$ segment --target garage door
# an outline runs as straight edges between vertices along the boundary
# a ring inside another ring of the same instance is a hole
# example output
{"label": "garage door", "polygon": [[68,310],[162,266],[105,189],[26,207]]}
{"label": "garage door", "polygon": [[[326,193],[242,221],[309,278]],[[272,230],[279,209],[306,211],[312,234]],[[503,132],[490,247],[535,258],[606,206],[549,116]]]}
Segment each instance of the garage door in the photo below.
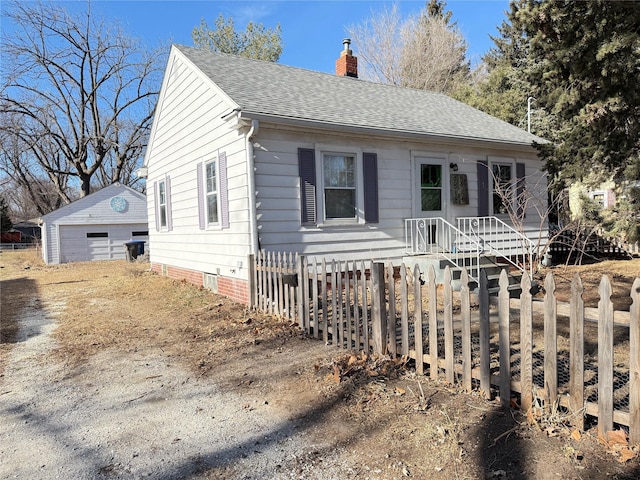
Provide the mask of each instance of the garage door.
{"label": "garage door", "polygon": [[82,261],[125,259],[124,243],[132,239],[148,241],[147,224],[134,225],[73,225],[59,226],[60,237],[61,263]]}

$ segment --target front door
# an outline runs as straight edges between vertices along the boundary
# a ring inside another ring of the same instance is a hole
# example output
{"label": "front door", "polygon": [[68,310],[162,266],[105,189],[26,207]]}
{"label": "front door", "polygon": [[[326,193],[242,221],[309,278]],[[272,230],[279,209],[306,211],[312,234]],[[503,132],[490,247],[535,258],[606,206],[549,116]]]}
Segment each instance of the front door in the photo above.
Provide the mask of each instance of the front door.
{"label": "front door", "polygon": [[[447,211],[448,201],[447,194],[448,190],[446,187],[448,181],[447,172],[445,166],[447,161],[443,158],[431,157],[416,157],[416,193],[415,197],[417,202],[416,209],[416,217],[421,218],[442,218],[447,219]],[[438,222],[434,221],[430,221],[426,233],[428,243],[442,245],[441,230],[442,225],[438,228]]]}

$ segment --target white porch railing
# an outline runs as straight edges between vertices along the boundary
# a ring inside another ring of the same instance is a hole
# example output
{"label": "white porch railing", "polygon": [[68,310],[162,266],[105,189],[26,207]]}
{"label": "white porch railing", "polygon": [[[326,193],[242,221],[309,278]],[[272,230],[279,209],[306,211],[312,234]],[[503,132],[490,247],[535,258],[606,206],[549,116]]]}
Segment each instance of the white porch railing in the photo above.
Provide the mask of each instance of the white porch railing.
{"label": "white porch railing", "polygon": [[[532,278],[533,257],[535,250],[535,243],[523,234],[497,217],[489,216],[487,217],[461,217],[457,219],[458,229],[478,241],[483,247],[486,252],[500,257],[528,276]],[[517,261],[518,257],[523,258],[521,263]]]}
{"label": "white porch railing", "polygon": [[407,255],[438,254],[458,267],[465,267],[470,278],[475,281],[479,281],[480,257],[483,252],[483,248],[480,242],[463,232],[443,218],[437,217],[435,218],[421,218],[405,219],[405,250]]}

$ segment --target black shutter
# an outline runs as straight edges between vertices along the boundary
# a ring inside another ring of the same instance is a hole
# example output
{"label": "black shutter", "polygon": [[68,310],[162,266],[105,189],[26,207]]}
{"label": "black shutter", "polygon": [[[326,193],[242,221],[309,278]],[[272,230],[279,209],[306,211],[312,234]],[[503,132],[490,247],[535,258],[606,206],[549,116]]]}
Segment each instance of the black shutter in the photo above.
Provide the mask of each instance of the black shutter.
{"label": "black shutter", "polygon": [[301,211],[301,224],[308,225],[316,224],[316,180],[315,157],[315,151],[311,149],[298,148],[298,154],[300,185]]}
{"label": "black shutter", "polygon": [[525,211],[526,198],[525,197],[525,163],[516,163],[516,177],[517,181],[516,186],[517,217],[517,218],[522,219],[526,216]]}
{"label": "black shutter", "polygon": [[379,223],[378,193],[378,179],[377,158],[377,154],[373,153],[363,153],[363,170],[364,192],[364,217],[366,223]]}
{"label": "black shutter", "polygon": [[489,216],[489,178],[488,161],[478,161],[477,166],[478,197],[478,217]]}

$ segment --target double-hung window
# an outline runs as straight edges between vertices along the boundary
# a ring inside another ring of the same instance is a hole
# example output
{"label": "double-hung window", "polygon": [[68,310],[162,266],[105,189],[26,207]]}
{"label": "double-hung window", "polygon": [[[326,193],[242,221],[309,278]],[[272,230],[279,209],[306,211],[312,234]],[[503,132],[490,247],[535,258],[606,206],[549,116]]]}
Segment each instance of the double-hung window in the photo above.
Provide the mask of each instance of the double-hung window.
{"label": "double-hung window", "polygon": [[357,215],[356,204],[357,206],[356,185],[356,155],[334,154],[328,154],[323,154],[322,171],[323,179],[325,220],[355,220]]}
{"label": "double-hung window", "polygon": [[207,219],[207,224],[210,225],[218,224],[219,220],[218,207],[218,186],[217,163],[215,160],[206,164],[205,170],[206,182],[206,197]]}
{"label": "double-hung window", "polygon": [[159,220],[159,224],[161,228],[167,228],[167,197],[166,180],[158,181],[158,202]]}
{"label": "double-hung window", "polygon": [[513,171],[512,164],[502,163],[492,163],[492,187],[493,215],[499,215],[508,214],[513,207],[513,186],[512,182],[513,176]]}

